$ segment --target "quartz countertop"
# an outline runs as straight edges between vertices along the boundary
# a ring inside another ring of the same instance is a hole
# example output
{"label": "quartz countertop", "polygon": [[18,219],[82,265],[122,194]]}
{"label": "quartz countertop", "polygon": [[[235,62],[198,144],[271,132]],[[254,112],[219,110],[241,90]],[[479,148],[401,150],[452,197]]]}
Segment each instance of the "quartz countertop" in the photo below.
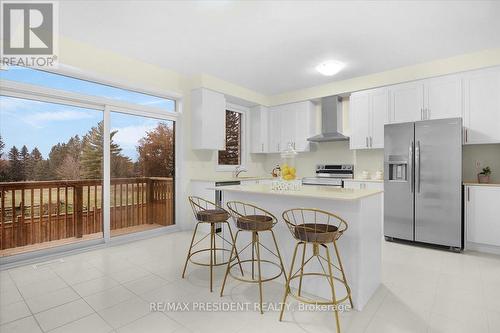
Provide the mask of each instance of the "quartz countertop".
{"label": "quartz countertop", "polygon": [[500,187],[500,183],[480,183],[476,181],[465,181],[464,180],[463,185],[474,186],[498,187]]}
{"label": "quartz countertop", "polygon": [[237,177],[227,176],[221,175],[223,176],[204,177],[196,178],[192,178],[191,181],[212,182],[236,181],[246,181],[265,180],[270,180],[274,178],[271,176],[245,176]]}
{"label": "quartz countertop", "polygon": [[313,198],[339,200],[358,200],[370,196],[382,193],[383,191],[371,189],[351,189],[323,186],[303,186],[298,190],[292,191],[280,191],[272,190],[270,184],[256,184],[254,185],[239,185],[219,187],[216,190],[239,192],[257,194],[283,196],[306,197]]}

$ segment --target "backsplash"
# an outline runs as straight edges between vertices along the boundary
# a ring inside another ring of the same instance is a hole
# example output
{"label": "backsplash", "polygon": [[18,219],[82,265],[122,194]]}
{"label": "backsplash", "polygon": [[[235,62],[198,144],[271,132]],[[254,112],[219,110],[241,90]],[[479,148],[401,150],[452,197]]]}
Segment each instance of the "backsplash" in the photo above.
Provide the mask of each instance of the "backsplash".
{"label": "backsplash", "polygon": [[[365,150],[349,150],[349,141],[342,141],[338,142],[326,142],[312,146],[311,152],[297,154],[296,160],[297,168],[299,177],[306,177],[315,176],[314,171],[317,164],[355,164],[355,177],[359,177],[361,172],[365,170],[369,172],[372,177],[377,170],[383,170],[383,149]],[[271,170],[277,164],[281,163],[280,154],[269,154],[266,159],[265,170]]]}
{"label": "backsplash", "polygon": [[[463,177],[464,181],[477,181],[477,175],[484,167],[489,166],[492,172],[489,180],[494,183],[500,183],[500,144],[485,144],[483,145],[469,145],[463,146]],[[479,167],[475,164],[479,162]]]}

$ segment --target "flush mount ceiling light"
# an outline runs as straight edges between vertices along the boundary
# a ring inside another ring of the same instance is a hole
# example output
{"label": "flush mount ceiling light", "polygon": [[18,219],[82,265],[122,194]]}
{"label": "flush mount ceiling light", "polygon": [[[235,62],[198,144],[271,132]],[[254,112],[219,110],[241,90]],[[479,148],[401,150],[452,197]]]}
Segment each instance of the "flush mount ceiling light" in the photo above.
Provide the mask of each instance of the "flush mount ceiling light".
{"label": "flush mount ceiling light", "polygon": [[328,76],[332,76],[336,74],[345,67],[345,64],[341,62],[332,60],[330,61],[326,61],[316,66],[316,70],[323,75]]}

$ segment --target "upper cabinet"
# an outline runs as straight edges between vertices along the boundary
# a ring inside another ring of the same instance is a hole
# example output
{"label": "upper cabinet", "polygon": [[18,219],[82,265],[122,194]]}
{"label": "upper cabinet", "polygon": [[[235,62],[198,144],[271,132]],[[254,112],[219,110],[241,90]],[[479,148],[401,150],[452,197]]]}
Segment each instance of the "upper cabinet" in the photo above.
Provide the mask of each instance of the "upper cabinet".
{"label": "upper cabinet", "polygon": [[350,107],[350,124],[351,128],[350,145],[350,149],[362,149],[383,148],[384,144],[384,124],[388,122],[389,106],[388,107],[389,98],[388,91],[385,87],[351,94],[349,103]]}
{"label": "upper cabinet", "polygon": [[413,82],[409,83],[401,84],[389,87],[390,91],[390,99],[391,123],[411,122],[412,121],[423,120],[424,96],[424,87],[422,82]]}
{"label": "upper cabinet", "polygon": [[500,67],[486,69],[465,73],[464,76],[464,115],[463,119],[465,128],[464,133],[464,144],[471,144],[494,143],[500,143]]}
{"label": "upper cabinet", "polygon": [[226,104],[225,95],[205,88],[200,88],[191,91],[191,139],[192,149],[221,150],[225,150],[225,116]]}
{"label": "upper cabinet", "polygon": [[251,130],[251,153],[267,153],[269,150],[269,111],[267,107],[259,106],[261,105],[250,108]]}
{"label": "upper cabinet", "polygon": [[[251,110],[252,126],[252,145],[252,153],[278,153],[286,149],[290,143],[298,152],[310,151],[310,144],[306,139],[315,134],[315,108],[313,103],[309,101],[300,102],[272,107],[263,112],[260,106]],[[252,113],[257,110],[258,116]]]}
{"label": "upper cabinet", "polygon": [[424,119],[438,119],[460,117],[462,116],[462,81],[460,75],[448,75],[441,77],[435,78],[424,81]]}
{"label": "upper cabinet", "polygon": [[459,75],[449,75],[430,79],[390,86],[391,123],[396,123],[456,117],[462,116],[461,79]]}

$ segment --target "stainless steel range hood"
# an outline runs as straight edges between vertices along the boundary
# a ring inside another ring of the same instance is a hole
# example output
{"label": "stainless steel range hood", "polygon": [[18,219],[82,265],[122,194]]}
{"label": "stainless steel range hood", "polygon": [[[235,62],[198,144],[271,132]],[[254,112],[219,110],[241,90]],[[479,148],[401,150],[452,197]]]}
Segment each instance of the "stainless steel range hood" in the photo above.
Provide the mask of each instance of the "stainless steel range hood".
{"label": "stainless steel range hood", "polygon": [[341,133],[343,120],[341,100],[338,96],[330,96],[321,98],[321,127],[322,129],[321,134],[306,139],[311,142],[318,142],[341,141],[349,140],[349,138]]}

